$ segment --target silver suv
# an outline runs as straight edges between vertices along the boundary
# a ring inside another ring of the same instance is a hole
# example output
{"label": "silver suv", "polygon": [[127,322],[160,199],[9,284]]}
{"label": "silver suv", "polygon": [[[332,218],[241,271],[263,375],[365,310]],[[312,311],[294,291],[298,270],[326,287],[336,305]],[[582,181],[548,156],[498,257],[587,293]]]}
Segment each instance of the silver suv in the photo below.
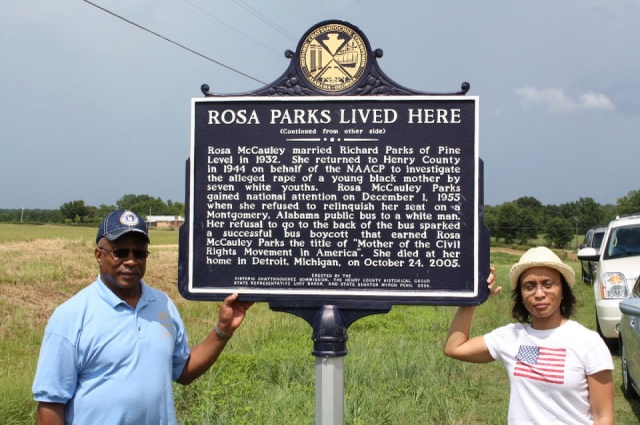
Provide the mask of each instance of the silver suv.
{"label": "silver suv", "polygon": [[609,344],[616,345],[618,338],[618,326],[621,316],[619,302],[630,295],[633,286],[640,273],[640,215],[619,217],[609,223],[599,254],[595,248],[589,247],[581,249],[578,253],[578,258],[582,261],[597,261],[597,266],[593,281],[597,327],[598,331]]}
{"label": "silver suv", "polygon": [[[604,237],[607,227],[598,227],[594,228],[587,229],[583,243],[578,247],[581,249],[589,247],[591,248],[595,248],[598,255],[602,243],[604,239]],[[589,285],[593,283],[593,279],[597,266],[597,261],[581,261],[582,277],[583,282]]]}

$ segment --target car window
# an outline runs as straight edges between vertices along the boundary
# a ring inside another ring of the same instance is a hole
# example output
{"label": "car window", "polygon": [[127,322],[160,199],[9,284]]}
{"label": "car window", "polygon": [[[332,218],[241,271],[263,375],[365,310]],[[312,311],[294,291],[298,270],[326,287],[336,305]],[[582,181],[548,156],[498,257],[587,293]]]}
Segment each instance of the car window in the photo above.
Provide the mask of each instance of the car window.
{"label": "car window", "polygon": [[617,258],[640,255],[640,225],[635,226],[627,226],[611,229],[605,253],[605,258]]}
{"label": "car window", "polygon": [[591,247],[592,238],[593,234],[593,230],[589,229],[585,234],[583,241],[583,242],[580,247],[580,249],[587,247]]}
{"label": "car window", "polygon": [[592,247],[596,248],[600,248],[602,244],[605,232],[599,232],[594,234],[594,238],[593,240]]}

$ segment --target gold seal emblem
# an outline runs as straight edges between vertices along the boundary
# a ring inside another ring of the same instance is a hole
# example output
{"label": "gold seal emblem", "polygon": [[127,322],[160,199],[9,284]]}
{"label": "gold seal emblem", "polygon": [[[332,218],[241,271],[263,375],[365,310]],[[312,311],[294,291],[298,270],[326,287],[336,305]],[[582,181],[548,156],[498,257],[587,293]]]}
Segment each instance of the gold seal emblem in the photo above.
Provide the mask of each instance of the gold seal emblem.
{"label": "gold seal emblem", "polygon": [[338,92],[346,90],[356,84],[365,71],[367,64],[367,50],[364,40],[354,29],[339,23],[331,23],[319,27],[310,32],[302,44],[299,57],[302,73],[309,83],[322,90],[330,92]]}

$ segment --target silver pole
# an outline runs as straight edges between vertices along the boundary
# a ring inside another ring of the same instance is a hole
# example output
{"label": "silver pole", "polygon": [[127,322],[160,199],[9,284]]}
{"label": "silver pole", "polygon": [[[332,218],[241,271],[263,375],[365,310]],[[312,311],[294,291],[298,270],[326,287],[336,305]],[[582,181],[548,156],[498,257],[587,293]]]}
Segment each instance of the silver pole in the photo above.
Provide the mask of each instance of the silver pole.
{"label": "silver pole", "polygon": [[316,357],[316,425],[344,425],[344,356],[338,357]]}
{"label": "silver pole", "polygon": [[294,307],[289,306],[290,300],[284,300],[288,305],[281,305],[274,301],[270,301],[270,308],[275,311],[285,311],[296,315],[305,319],[313,328],[312,339],[315,345],[312,353],[316,358],[316,394],[315,425],[344,425],[344,361],[347,354],[348,326],[359,318],[374,314],[386,313],[391,310],[391,305],[384,303],[369,303],[365,306],[355,303],[347,308],[345,314],[337,306],[333,305]]}

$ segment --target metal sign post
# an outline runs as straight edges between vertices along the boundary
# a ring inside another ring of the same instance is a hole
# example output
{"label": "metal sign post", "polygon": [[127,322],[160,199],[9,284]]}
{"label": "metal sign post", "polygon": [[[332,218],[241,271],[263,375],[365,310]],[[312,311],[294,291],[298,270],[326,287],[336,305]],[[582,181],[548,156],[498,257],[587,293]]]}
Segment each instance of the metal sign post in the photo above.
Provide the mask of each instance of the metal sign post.
{"label": "metal sign post", "polygon": [[314,322],[313,331],[314,349],[312,353],[316,358],[316,425],[342,425],[344,421],[344,359],[347,353],[346,344],[348,337],[342,314],[335,306],[325,306],[317,312]]}
{"label": "metal sign post", "polygon": [[316,360],[316,425],[342,425],[344,422],[344,356],[338,357],[317,357]]}
{"label": "metal sign post", "polygon": [[358,319],[369,315],[386,313],[391,310],[391,305],[379,303],[365,307],[355,305],[343,311],[335,305],[324,305],[316,308],[312,305],[292,307],[286,302],[272,301],[270,305],[271,310],[286,312],[293,314],[306,320],[313,327],[312,338],[314,346],[312,354],[316,357],[315,365],[316,379],[316,425],[342,425],[344,421],[344,360],[347,353],[348,327]]}

